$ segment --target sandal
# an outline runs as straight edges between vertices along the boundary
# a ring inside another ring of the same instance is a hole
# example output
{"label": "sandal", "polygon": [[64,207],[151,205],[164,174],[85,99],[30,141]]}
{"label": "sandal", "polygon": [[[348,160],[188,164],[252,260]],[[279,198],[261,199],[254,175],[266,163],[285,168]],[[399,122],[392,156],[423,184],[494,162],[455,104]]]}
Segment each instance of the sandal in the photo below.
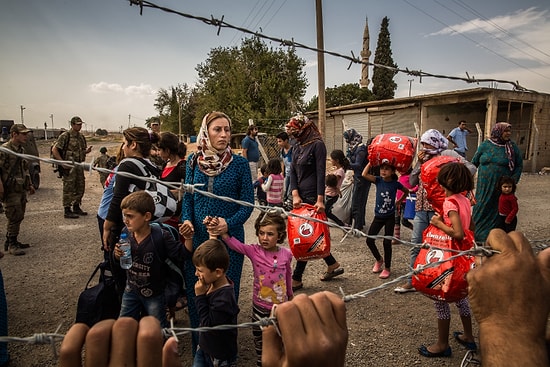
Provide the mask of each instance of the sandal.
{"label": "sandal", "polygon": [[474,342],[467,342],[460,338],[461,335],[463,335],[463,332],[455,331],[453,334],[454,338],[459,344],[463,345],[467,349],[472,351],[476,351],[477,349],[477,344]]}
{"label": "sandal", "polygon": [[331,279],[344,273],[344,269],[340,267],[338,268],[337,268],[331,272],[325,272],[320,279],[322,281],[326,281],[331,280]]}
{"label": "sandal", "polygon": [[452,350],[450,346],[446,349],[444,351],[438,352],[437,353],[429,351],[425,345],[423,345],[418,348],[419,354],[420,354],[425,357],[431,358],[442,357],[451,357],[452,355]]}
{"label": "sandal", "polygon": [[292,291],[295,292],[303,288],[303,284],[301,281],[300,283],[296,285],[292,285]]}

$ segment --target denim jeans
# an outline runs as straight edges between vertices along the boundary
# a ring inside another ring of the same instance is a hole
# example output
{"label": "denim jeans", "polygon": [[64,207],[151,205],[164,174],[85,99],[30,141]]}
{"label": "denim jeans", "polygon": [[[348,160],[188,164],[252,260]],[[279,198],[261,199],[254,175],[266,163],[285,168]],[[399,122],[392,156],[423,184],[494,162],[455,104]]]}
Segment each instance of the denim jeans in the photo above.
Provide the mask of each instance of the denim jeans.
{"label": "denim jeans", "polygon": [[[422,236],[424,231],[428,226],[432,217],[436,213],[433,211],[416,211],[415,216],[413,222],[413,229],[411,237],[411,242],[415,244],[422,244],[423,240]],[[410,251],[410,268],[413,269],[415,261],[420,251],[419,247],[412,247]],[[410,284],[413,278],[412,277],[407,278]]]}
{"label": "denim jeans", "polygon": [[120,317],[127,316],[138,320],[143,316],[143,312],[147,315],[156,317],[163,328],[169,326],[166,316],[166,306],[165,297],[163,293],[159,295],[151,297],[144,297],[126,288],[122,298]]}
{"label": "denim jeans", "polygon": [[352,220],[355,220],[353,228],[357,229],[362,230],[365,225],[365,214],[367,201],[370,188],[371,182],[362,177],[360,178],[354,178],[354,186],[352,194],[352,212],[351,216]]}
{"label": "denim jeans", "polygon": [[199,347],[196,352],[193,363],[193,367],[232,367],[236,366],[236,356],[230,360],[225,360],[223,361],[213,358],[207,354]]}

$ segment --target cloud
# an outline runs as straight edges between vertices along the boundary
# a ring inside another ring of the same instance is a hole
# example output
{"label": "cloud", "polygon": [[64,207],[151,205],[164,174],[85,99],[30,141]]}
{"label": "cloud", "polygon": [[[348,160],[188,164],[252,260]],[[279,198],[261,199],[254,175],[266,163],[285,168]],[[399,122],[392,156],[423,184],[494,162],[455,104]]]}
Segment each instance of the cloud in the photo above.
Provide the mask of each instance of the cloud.
{"label": "cloud", "polygon": [[110,83],[101,81],[101,82],[91,84],[90,88],[93,93],[112,93],[123,94],[131,96],[149,96],[153,95],[157,92],[151,85],[147,84],[133,85],[125,87],[117,83]]}

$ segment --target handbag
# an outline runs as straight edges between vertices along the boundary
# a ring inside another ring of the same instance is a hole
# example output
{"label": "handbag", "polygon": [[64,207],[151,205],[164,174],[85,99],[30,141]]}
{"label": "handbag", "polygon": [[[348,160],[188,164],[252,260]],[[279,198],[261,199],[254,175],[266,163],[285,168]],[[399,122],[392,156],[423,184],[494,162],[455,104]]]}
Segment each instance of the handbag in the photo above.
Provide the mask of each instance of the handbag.
{"label": "handbag", "polygon": [[[114,319],[118,318],[120,312],[121,302],[116,287],[115,280],[110,272],[108,262],[104,261],[96,266],[85,286],[83,291],[80,293],[77,304],[76,323],[84,323],[91,327],[96,323],[105,319]],[[99,270],[99,280],[97,284],[90,287],[90,284],[95,277]]]}
{"label": "handbag", "polygon": [[[327,224],[302,218],[296,216],[288,215],[288,239],[291,251],[296,260],[304,261],[323,258],[330,254],[330,231]],[[303,204],[300,208],[294,209],[290,212],[298,215],[318,219],[326,222],[327,218],[325,213],[317,213],[315,207],[309,204]]]}
{"label": "handbag", "polygon": [[[145,191],[153,197],[155,205],[155,211],[153,214],[152,222],[163,222],[169,219],[176,213],[178,205],[178,201],[167,186],[159,182],[146,181]],[[132,158],[125,158],[125,160],[129,160],[140,169],[141,173],[144,177],[155,177],[148,169],[146,165],[138,159]],[[139,190],[136,185],[130,185],[129,190],[131,192]]]}

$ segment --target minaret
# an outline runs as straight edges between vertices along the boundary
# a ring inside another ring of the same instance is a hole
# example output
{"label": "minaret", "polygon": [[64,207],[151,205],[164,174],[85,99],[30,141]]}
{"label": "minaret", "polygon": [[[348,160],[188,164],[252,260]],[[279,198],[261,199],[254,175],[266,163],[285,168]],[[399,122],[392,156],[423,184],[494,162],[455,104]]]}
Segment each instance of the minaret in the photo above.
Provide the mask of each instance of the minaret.
{"label": "minaret", "polygon": [[369,34],[368,23],[368,17],[366,17],[366,22],[363,37],[363,47],[361,53],[361,60],[362,62],[361,67],[361,71],[360,88],[368,88],[369,83],[370,83],[367,63],[369,62],[369,58],[371,54],[369,47],[370,38]]}

